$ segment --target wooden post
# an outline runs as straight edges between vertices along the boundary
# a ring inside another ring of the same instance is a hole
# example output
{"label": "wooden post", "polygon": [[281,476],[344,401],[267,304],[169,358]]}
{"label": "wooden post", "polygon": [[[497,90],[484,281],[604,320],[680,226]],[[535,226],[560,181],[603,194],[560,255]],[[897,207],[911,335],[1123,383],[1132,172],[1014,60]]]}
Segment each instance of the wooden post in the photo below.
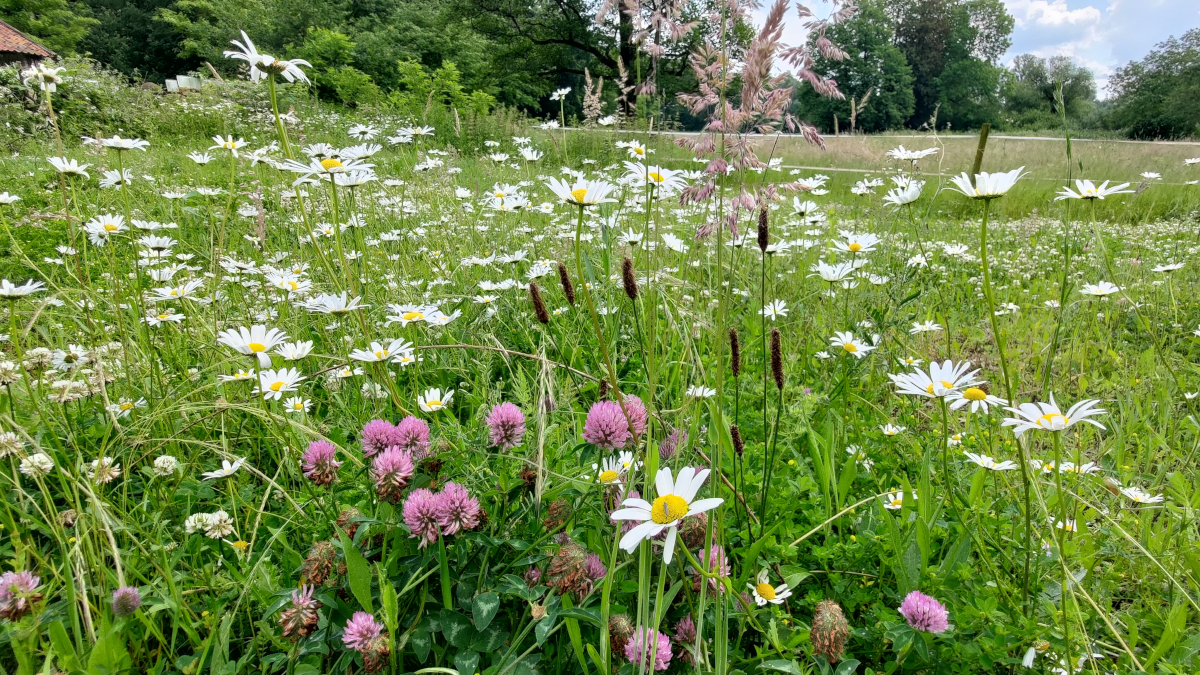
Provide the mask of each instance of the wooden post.
{"label": "wooden post", "polygon": [[834,134],[836,137],[839,133],[838,124],[838,118],[836,114],[834,116]]}

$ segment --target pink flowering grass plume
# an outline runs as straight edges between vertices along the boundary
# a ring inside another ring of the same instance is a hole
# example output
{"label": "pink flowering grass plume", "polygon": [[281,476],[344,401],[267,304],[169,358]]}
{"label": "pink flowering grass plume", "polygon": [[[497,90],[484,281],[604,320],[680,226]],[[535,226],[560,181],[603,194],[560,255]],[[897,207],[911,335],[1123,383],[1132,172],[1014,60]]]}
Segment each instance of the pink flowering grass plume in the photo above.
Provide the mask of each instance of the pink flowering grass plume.
{"label": "pink flowering grass plume", "polygon": [[687,446],[688,438],[688,434],[685,430],[679,429],[675,429],[659,446],[659,454],[660,460],[668,460],[675,455],[678,450]]}
{"label": "pink flowering grass plume", "polygon": [[610,450],[616,450],[623,449],[629,443],[631,436],[628,422],[619,404],[611,401],[600,401],[593,404],[589,410],[585,423],[583,434],[585,440],[601,449]]}
{"label": "pink flowering grass plume", "polygon": [[319,617],[317,612],[318,602],[313,598],[314,586],[310,585],[303,585],[300,589],[292,591],[290,606],[282,612],[279,621],[284,637],[294,639],[307,636],[317,627]]}
{"label": "pink flowering grass plume", "polygon": [[389,446],[394,445],[395,426],[386,420],[378,419],[366,423],[363,428],[361,440],[363,457],[369,459]]}
{"label": "pink flowering grass plume", "polygon": [[438,523],[443,534],[451,535],[463,530],[471,530],[476,528],[480,521],[480,506],[477,500],[471,497],[466,489],[460,485],[449,481],[436,498],[435,507]]}
{"label": "pink flowering grass plume", "polygon": [[625,646],[625,656],[629,662],[636,665],[640,664],[643,654],[645,654],[645,662],[648,667],[652,665],[654,670],[660,671],[668,669],[672,656],[669,637],[663,633],[642,627],[635,630],[634,634]]}
{"label": "pink flowering grass plume", "polygon": [[0,575],[0,618],[16,621],[30,611],[33,604],[40,600],[42,595],[34,592],[40,584],[40,578],[28,571],[13,572],[9,571]]}
{"label": "pink flowering grass plume", "polygon": [[389,444],[397,447],[409,453],[415,462],[425,458],[428,453],[430,445],[430,430],[428,425],[425,421],[413,416],[406,416],[395,427]]}
{"label": "pink flowering grass plume", "polygon": [[418,548],[423,548],[438,540],[439,527],[437,513],[437,498],[429,489],[421,488],[411,492],[403,504],[402,515],[405,524],[411,532],[411,536],[419,538]]}
{"label": "pink flowering grass plume", "polygon": [[115,616],[122,617],[131,615],[135,613],[142,603],[142,599],[137,588],[132,586],[122,586],[114,591],[112,595],[112,609]]}
{"label": "pink flowering grass plume", "polygon": [[373,641],[382,634],[384,626],[374,619],[373,615],[366,612],[360,611],[354,613],[344,629],[343,636],[343,642],[348,648],[361,652],[366,651]]}
{"label": "pink flowering grass plume", "polygon": [[505,451],[521,444],[526,430],[525,425],[525,417],[520,409],[515,405],[509,402],[504,402],[494,406],[487,419],[490,435],[490,445]]}
{"label": "pink flowering grass plume", "polygon": [[310,443],[302,457],[302,467],[304,475],[319,486],[329,485],[337,479],[338,468],[341,466],[341,462],[336,461],[336,447],[330,442],[323,440],[317,440]]}
{"label": "pink flowering grass plume", "polygon": [[941,633],[949,629],[948,612],[945,606],[932,597],[915,590],[907,595],[898,610],[912,628],[918,631],[933,633]]}
{"label": "pink flowering grass plume", "polygon": [[371,471],[375,481],[377,495],[382,499],[392,504],[398,503],[409,480],[415,472],[415,466],[409,453],[396,447],[389,447],[374,458]]}

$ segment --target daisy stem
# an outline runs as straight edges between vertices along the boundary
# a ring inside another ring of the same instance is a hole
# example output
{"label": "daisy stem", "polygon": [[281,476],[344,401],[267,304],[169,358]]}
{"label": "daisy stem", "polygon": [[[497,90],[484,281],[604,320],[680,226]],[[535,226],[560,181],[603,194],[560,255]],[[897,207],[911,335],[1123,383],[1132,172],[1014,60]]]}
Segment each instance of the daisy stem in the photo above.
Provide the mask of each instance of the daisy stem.
{"label": "daisy stem", "polygon": [[1067,582],[1068,569],[1065,563],[1065,557],[1064,542],[1067,534],[1068,522],[1066,518],[1066,494],[1062,487],[1061,446],[1060,432],[1051,431],[1055,468],[1055,477],[1059,515],[1059,521],[1055,528],[1061,567],[1063,571],[1060,594],[1060,608],[1062,612],[1062,621],[1066,658],[1069,663],[1072,658],[1070,634],[1070,625],[1067,615],[1068,581]]}
{"label": "daisy stem", "polygon": [[[994,339],[998,350],[1006,396],[1011,405],[1015,405],[1013,387],[1010,377],[1003,337],[1000,332],[996,315],[994,298],[992,289],[988,257],[987,228],[991,200],[984,201],[984,208],[981,226],[980,247],[984,292]],[[1026,457],[1027,449],[1023,449],[1018,455],[1021,466],[1025,520],[1025,556],[1023,574],[1023,602],[1028,612],[1029,588],[1029,574],[1031,558],[1032,528],[1030,504],[1030,486]]]}

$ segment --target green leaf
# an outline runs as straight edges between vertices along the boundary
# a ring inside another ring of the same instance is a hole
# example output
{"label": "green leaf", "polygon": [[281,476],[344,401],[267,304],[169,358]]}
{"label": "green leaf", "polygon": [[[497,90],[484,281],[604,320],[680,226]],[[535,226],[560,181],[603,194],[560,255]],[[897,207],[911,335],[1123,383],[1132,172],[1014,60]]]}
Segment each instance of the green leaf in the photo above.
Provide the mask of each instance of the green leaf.
{"label": "green leaf", "polygon": [[460,649],[466,649],[474,638],[476,633],[467,617],[455,611],[443,609],[439,615],[443,635],[451,644]]}
{"label": "green leaf", "polygon": [[854,659],[850,659],[840,662],[832,675],[853,675],[855,672],[860,662]]}
{"label": "green leaf", "polygon": [[535,637],[539,646],[543,645],[557,622],[558,618],[558,610],[557,609],[548,609],[546,616],[538,622],[535,628]]}
{"label": "green leaf", "polygon": [[764,662],[758,665],[760,670],[767,670],[787,673],[790,675],[804,675],[799,666],[795,661],[778,659]]}
{"label": "green leaf", "polygon": [[351,591],[362,607],[369,613],[374,613],[371,591],[371,573],[369,565],[359,549],[355,547],[345,533],[339,529],[339,535],[347,568],[347,577]]}
{"label": "green leaf", "polygon": [[837,491],[837,505],[840,511],[841,504],[842,506],[857,474],[857,453],[849,456],[843,466],[840,474],[838,478]]}
{"label": "green leaf", "polygon": [[398,607],[398,601],[395,588],[392,584],[385,581],[386,577],[381,563],[377,563],[377,570],[379,574],[380,584],[380,596],[381,608],[385,624],[388,628],[389,634],[395,635],[399,624]]}
{"label": "green leaf", "polygon": [[747,582],[749,575],[753,574],[757,568],[755,563],[761,551],[773,538],[773,532],[785,522],[779,519],[771,528],[766,531],[762,537],[751,546],[743,556],[741,577],[733,588],[743,588]]}
{"label": "green leaf", "polygon": [[94,645],[89,655],[87,671],[94,672],[120,672],[130,667],[131,663],[121,631],[115,629],[107,629]]}
{"label": "green leaf", "polygon": [[586,649],[593,663],[599,672],[603,672],[603,662],[596,648],[593,644],[589,643],[586,645]]}
{"label": "green leaf", "polygon": [[482,631],[488,627],[500,608],[500,598],[497,592],[489,592],[476,596],[472,601],[472,614],[474,621],[476,630]]}
{"label": "green leaf", "polygon": [[[598,626],[600,625],[600,614],[596,609],[576,608],[563,608],[559,613],[559,617],[590,622]],[[668,606],[665,602],[664,606]]]}
{"label": "green leaf", "polygon": [[474,675],[477,671],[477,667],[479,663],[480,657],[479,653],[469,650],[465,650],[457,653],[454,658],[455,667],[461,675]]}
{"label": "green leaf", "polygon": [[424,663],[427,659],[431,649],[432,641],[430,633],[422,630],[415,631],[409,640],[414,653],[420,662]]}
{"label": "green leaf", "polygon": [[496,625],[491,625],[486,629],[475,633],[470,645],[470,649],[483,653],[490,653],[495,651],[506,642],[509,636],[509,632],[504,630]]}
{"label": "green leaf", "polygon": [[66,630],[61,621],[55,621],[48,626],[48,631],[53,649],[61,665],[69,670],[78,670],[82,667]]}

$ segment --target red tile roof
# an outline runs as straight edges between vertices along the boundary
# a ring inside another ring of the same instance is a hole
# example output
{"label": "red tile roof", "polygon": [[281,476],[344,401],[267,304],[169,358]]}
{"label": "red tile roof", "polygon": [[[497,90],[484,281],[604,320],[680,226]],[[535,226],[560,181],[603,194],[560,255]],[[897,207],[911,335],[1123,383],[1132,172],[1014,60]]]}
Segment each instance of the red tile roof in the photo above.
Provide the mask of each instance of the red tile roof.
{"label": "red tile roof", "polygon": [[39,44],[5,22],[0,20],[0,52],[27,54],[43,58],[56,57],[55,53]]}

